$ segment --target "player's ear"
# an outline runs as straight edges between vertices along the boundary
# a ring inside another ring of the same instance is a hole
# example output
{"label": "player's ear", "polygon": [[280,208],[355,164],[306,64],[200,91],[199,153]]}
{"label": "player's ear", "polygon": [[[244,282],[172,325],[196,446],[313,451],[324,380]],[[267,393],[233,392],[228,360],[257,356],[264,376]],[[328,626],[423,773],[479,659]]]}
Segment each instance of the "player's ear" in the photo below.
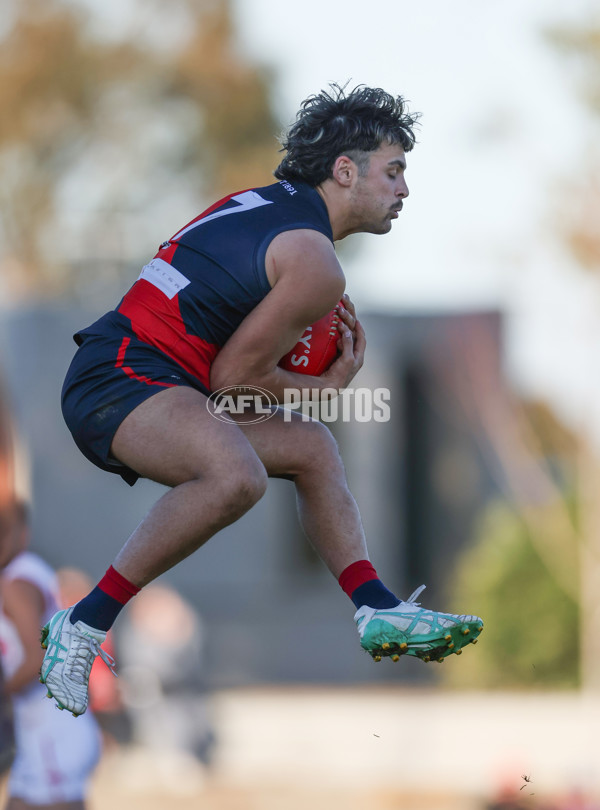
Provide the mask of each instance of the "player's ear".
{"label": "player's ear", "polygon": [[358,173],[358,168],[355,162],[351,158],[346,155],[341,155],[336,158],[333,166],[332,173],[333,178],[341,185],[345,187],[351,186],[354,179]]}

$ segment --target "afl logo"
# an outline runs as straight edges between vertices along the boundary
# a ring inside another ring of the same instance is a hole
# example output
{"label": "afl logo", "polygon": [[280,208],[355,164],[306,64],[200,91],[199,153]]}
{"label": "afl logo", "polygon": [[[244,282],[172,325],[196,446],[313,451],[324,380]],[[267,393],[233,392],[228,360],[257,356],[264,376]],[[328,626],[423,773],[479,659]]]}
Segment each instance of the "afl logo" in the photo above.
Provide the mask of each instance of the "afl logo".
{"label": "afl logo", "polygon": [[247,385],[245,386],[228,386],[212,392],[206,403],[207,409],[212,416],[218,420],[230,423],[235,421],[231,416],[244,416],[240,421],[246,425],[265,421],[271,418],[276,412],[279,403],[274,394],[263,388]]}

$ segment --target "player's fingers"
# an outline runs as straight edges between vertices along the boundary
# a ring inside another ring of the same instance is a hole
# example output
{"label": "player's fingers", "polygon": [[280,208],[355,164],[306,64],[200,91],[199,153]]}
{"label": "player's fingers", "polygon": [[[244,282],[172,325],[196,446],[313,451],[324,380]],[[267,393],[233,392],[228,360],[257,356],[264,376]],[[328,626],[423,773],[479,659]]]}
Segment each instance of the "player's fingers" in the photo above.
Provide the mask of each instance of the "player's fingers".
{"label": "player's fingers", "polygon": [[356,319],[356,312],[354,304],[347,293],[344,293],[342,300],[344,306],[347,311]]}
{"label": "player's fingers", "polygon": [[364,330],[360,321],[356,320],[354,334],[354,355],[364,358],[366,347],[366,335]]}
{"label": "player's fingers", "polygon": [[340,339],[341,341],[341,347],[342,355],[349,357],[353,355],[353,334],[351,329],[346,325],[342,325],[344,326],[340,329],[341,335]]}
{"label": "player's fingers", "polygon": [[338,349],[340,353],[338,357],[328,371],[321,376],[326,377],[331,379],[331,386],[335,388],[342,389],[347,387],[363,364],[364,346],[365,342],[364,337],[364,330],[360,327],[361,335],[358,352],[356,351],[355,342],[355,334],[345,324],[338,340]]}
{"label": "player's fingers", "polygon": [[361,322],[357,319],[355,322],[355,330],[354,328],[355,336],[355,340],[363,342],[366,346],[366,334]]}
{"label": "player's fingers", "polygon": [[337,343],[337,347],[339,354],[337,361],[347,362],[349,363],[353,362],[354,354],[354,337],[353,333],[348,326],[340,322],[338,328],[340,333]]}
{"label": "player's fingers", "polygon": [[354,315],[349,311],[342,307],[338,307],[338,313],[339,319],[338,324],[338,328],[342,331],[341,327],[345,324],[352,330],[354,330],[356,320]]}

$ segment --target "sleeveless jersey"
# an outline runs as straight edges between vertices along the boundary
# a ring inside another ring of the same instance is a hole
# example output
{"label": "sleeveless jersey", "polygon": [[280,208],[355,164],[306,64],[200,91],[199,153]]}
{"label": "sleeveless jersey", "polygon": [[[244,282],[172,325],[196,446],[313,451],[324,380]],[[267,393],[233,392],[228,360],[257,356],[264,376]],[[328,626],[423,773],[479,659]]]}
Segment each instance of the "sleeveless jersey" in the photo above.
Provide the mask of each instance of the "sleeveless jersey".
{"label": "sleeveless jersey", "polygon": [[218,352],[246,316],[271,291],[265,268],[265,258],[269,243],[281,232],[298,229],[317,230],[334,241],[326,207],[318,192],[306,184],[281,182],[232,194],[214,204],[161,245],[156,255],[143,269],[139,277],[115,310],[75,335],[76,343],[81,344],[87,334],[100,335],[123,334],[122,353],[126,351],[128,333],[161,351],[209,389],[210,366]]}

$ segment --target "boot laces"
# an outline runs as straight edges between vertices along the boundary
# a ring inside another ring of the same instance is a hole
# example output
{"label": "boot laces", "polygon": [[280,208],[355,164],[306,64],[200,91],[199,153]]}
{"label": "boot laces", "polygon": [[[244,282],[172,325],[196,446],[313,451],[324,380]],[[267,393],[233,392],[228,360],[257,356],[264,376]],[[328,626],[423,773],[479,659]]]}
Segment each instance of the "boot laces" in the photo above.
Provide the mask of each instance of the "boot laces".
{"label": "boot laces", "polygon": [[86,636],[81,636],[77,641],[77,645],[75,650],[70,673],[72,680],[82,684],[86,684],[93,664],[96,657],[99,656],[116,678],[117,676],[114,658],[104,651],[96,639]]}
{"label": "boot laces", "polygon": [[411,604],[418,607],[420,606],[420,603],[415,601],[426,587],[424,584],[420,586],[409,596],[407,600],[403,600],[408,604]]}

